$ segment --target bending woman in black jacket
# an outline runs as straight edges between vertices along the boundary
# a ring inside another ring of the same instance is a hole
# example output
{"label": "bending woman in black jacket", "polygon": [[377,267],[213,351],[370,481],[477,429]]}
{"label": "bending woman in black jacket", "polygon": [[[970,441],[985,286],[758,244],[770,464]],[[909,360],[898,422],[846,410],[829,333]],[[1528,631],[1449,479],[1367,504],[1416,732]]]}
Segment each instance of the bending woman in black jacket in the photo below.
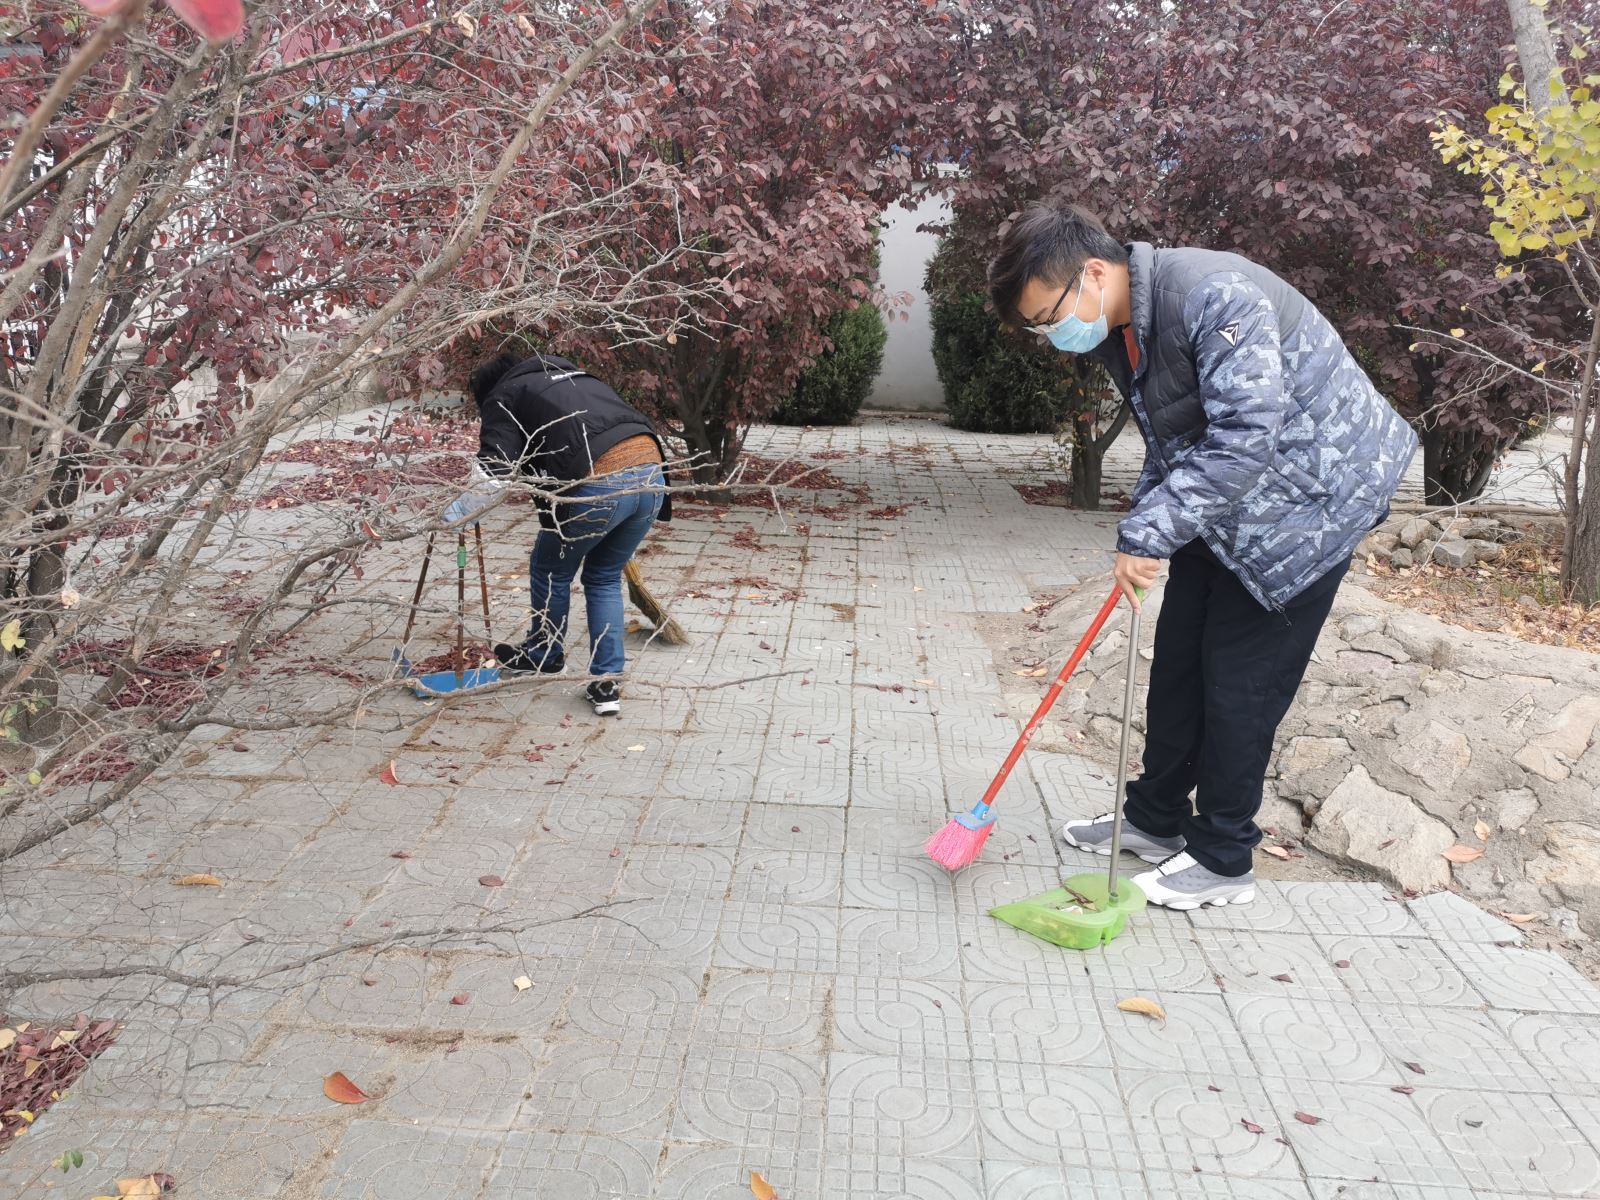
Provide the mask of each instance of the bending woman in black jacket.
{"label": "bending woman in black jacket", "polygon": [[471,514],[503,480],[517,475],[556,493],[557,499],[536,498],[541,527],[530,556],[531,629],[521,645],[498,644],[494,652],[506,672],[562,672],[572,581],[582,569],[591,650],[590,675],[604,677],[589,683],[586,693],[597,714],[614,715],[620,711],[620,689],[615,679],[625,667],[622,571],[655,522],[671,520],[671,500],[665,489],[664,448],[651,423],[606,385],[564,358],[544,354],[522,359],[506,353],[474,370],[469,387],[480,412],[479,486],[452,505],[445,518],[453,522]]}

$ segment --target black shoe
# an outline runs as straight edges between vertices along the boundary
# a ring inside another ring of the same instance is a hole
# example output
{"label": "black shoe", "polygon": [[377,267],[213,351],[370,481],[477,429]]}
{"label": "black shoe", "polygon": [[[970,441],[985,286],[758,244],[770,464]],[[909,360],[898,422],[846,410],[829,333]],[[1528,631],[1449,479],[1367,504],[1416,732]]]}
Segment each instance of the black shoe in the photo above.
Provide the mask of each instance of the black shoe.
{"label": "black shoe", "polygon": [[494,646],[494,653],[503,671],[514,674],[528,673],[559,674],[564,670],[564,657],[561,651],[551,648],[530,652],[526,646],[519,646],[508,643],[499,643]]}
{"label": "black shoe", "polygon": [[587,686],[586,695],[596,714],[603,716],[613,716],[620,714],[620,687],[614,680],[600,680]]}

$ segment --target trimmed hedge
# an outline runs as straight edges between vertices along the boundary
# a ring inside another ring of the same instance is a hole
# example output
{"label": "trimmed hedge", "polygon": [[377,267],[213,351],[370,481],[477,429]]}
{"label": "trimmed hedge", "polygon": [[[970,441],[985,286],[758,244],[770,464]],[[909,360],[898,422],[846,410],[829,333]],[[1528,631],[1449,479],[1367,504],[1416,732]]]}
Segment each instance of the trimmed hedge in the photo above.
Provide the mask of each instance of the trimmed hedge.
{"label": "trimmed hedge", "polygon": [[884,316],[875,304],[864,302],[834,314],[826,331],[832,345],[808,367],[798,382],[793,396],[773,415],[774,422],[791,425],[847,425],[854,421],[881,369],[887,332]]}
{"label": "trimmed hedge", "polygon": [[933,356],[952,424],[963,430],[1000,433],[1051,433],[1084,405],[1085,388],[1077,373],[1066,368],[1058,352],[1030,347],[1022,337],[1006,332],[980,292],[968,292],[932,298]]}

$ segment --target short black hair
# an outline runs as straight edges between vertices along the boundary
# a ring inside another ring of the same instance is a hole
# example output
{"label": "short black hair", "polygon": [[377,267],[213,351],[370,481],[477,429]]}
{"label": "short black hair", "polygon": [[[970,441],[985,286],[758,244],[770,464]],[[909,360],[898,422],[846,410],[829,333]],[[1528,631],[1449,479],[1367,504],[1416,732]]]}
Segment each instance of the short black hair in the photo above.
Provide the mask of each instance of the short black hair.
{"label": "short black hair", "polygon": [[508,351],[500,354],[475,368],[470,375],[469,390],[476,405],[481,409],[485,400],[504,376],[522,361],[519,356]]}
{"label": "short black hair", "polygon": [[1003,322],[1019,325],[1024,319],[1017,306],[1029,280],[1038,279],[1055,286],[1068,286],[1088,260],[1095,258],[1122,265],[1130,259],[1126,248],[1108,233],[1100,218],[1078,204],[1056,207],[1040,205],[1027,210],[1004,231],[999,251],[988,266],[988,282],[991,299]]}

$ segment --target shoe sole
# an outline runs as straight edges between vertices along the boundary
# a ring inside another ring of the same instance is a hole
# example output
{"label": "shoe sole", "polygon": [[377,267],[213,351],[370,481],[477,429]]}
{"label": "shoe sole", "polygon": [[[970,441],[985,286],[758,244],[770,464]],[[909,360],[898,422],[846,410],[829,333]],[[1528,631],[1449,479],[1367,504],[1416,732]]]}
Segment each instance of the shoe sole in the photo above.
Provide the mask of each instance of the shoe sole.
{"label": "shoe sole", "polygon": [[608,701],[591,704],[596,715],[605,716],[615,716],[620,714],[620,703],[615,701]]}
{"label": "shoe sole", "polygon": [[1205,907],[1222,907],[1232,904],[1236,905],[1251,903],[1255,897],[1255,892],[1252,888],[1230,897],[1221,897],[1202,899],[1193,899],[1164,902],[1151,899],[1149,903],[1176,911],[1191,911]]}
{"label": "shoe sole", "polygon": [[[1064,829],[1061,836],[1069,845],[1079,849],[1109,857],[1111,852],[1110,845],[1094,845],[1082,843]],[[1142,861],[1152,864],[1158,864],[1162,862],[1173,854],[1181,851],[1164,851],[1154,856],[1138,852],[1125,846],[1122,848],[1124,853],[1133,853]]]}

